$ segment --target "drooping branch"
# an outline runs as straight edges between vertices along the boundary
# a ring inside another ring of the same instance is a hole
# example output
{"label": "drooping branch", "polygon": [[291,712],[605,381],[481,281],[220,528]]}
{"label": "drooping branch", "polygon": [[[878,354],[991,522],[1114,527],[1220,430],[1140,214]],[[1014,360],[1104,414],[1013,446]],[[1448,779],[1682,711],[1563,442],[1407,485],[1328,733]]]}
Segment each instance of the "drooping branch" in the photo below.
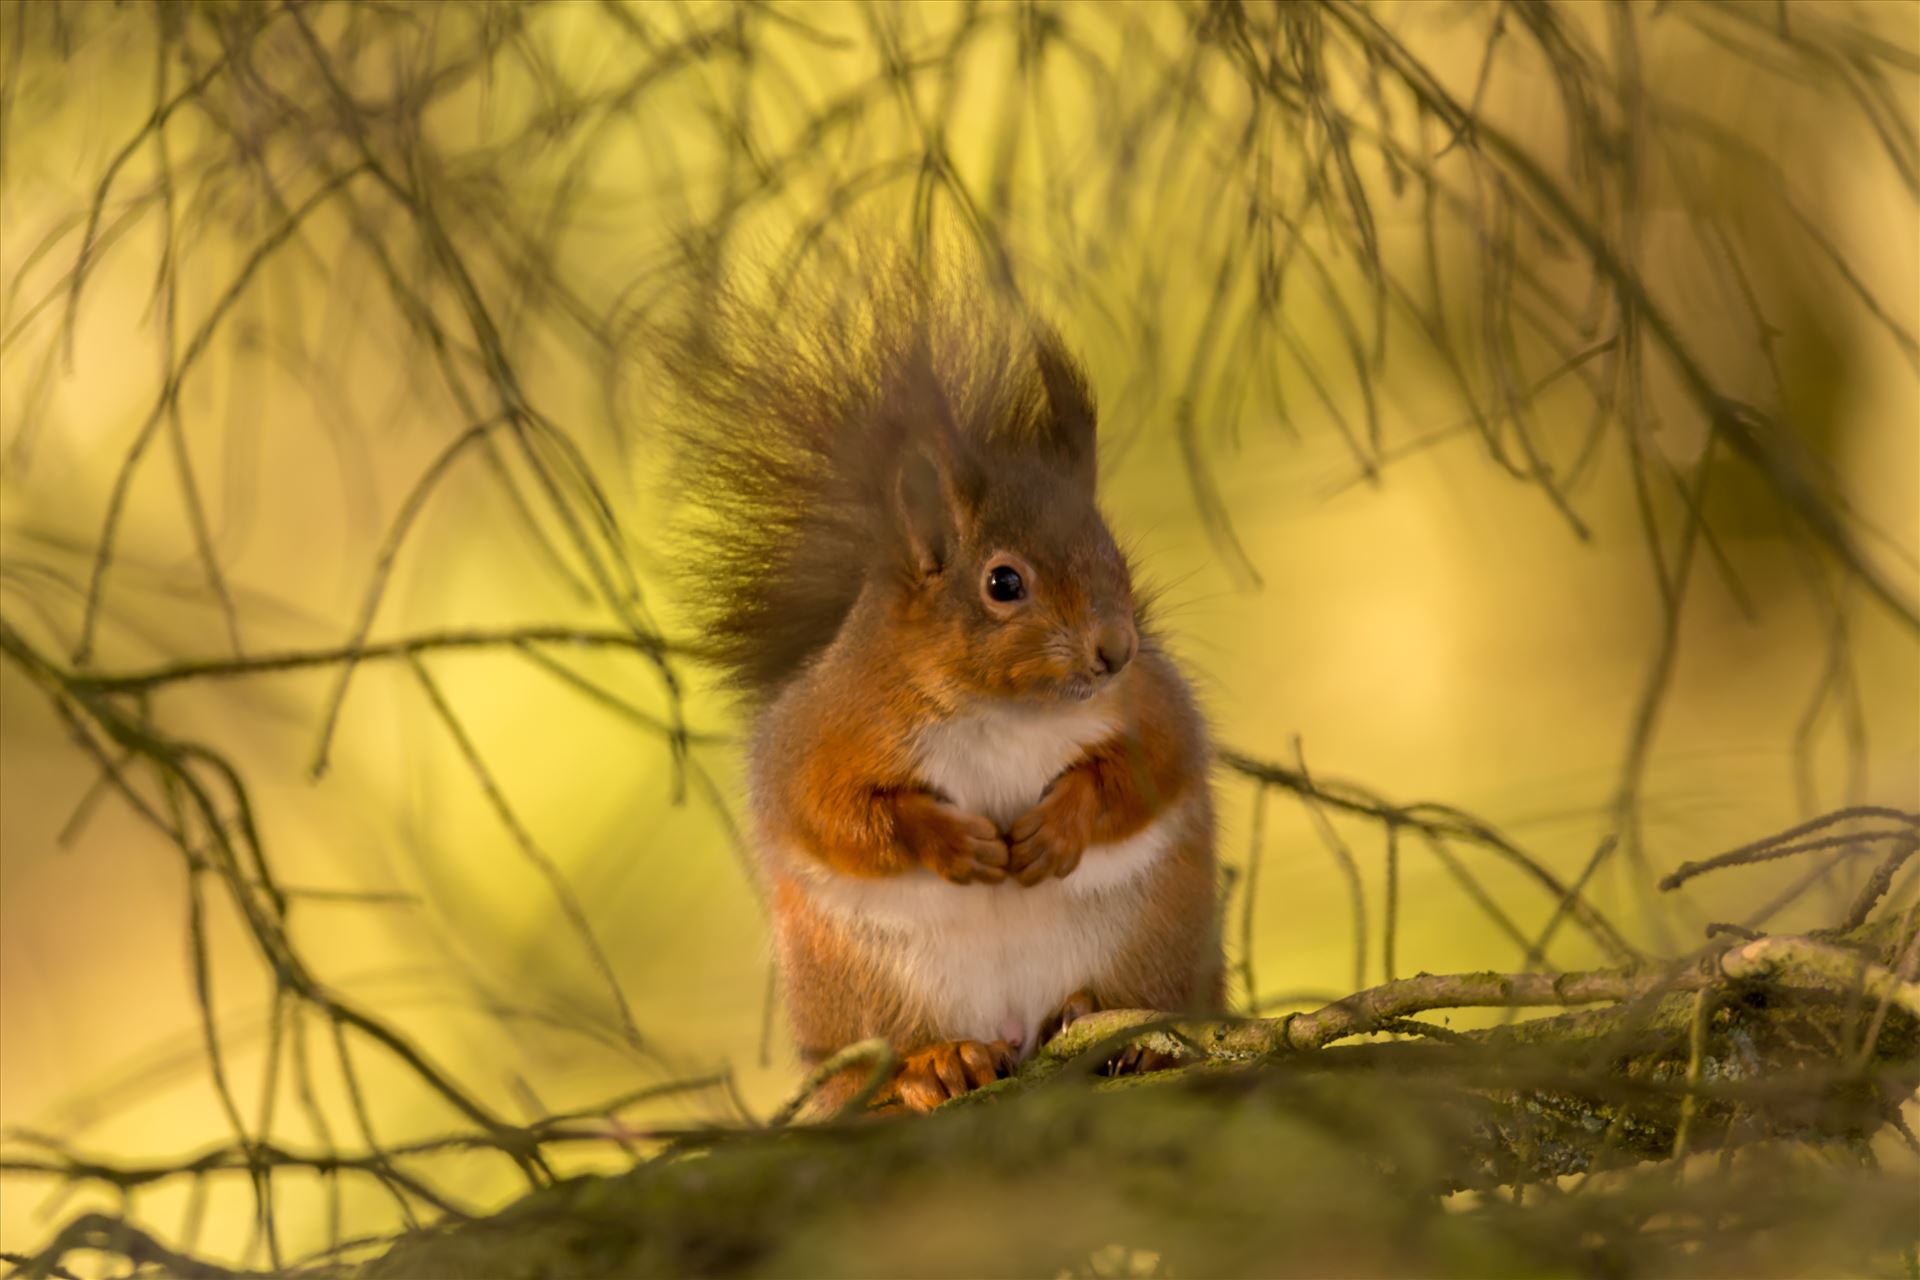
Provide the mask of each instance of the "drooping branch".
{"label": "drooping branch", "polygon": [[[703,1170],[659,1160],[626,1184],[666,1198],[637,1206],[587,1183],[446,1237],[488,1275],[508,1270],[516,1230],[538,1249],[555,1226],[592,1245],[564,1270],[779,1271],[807,1184],[829,1199],[895,1207],[983,1203],[995,1184],[953,1195],[955,1164],[1056,1178],[1064,1167],[1095,1197],[1141,1165],[1142,1134],[1189,1158],[1184,1186],[1161,1186],[1110,1238],[1208,1200],[1248,1212],[1255,1242],[1364,1146],[1382,1162],[1420,1168],[1422,1132],[1478,1154],[1466,1182],[1563,1168],[1539,1154],[1629,1147],[1640,1155],[1685,1152],[1741,1136],[1728,1115],[1826,1098],[1856,1043],[1869,1081],[1910,1055],[1914,946],[1863,953],[1844,940],[1910,882],[1913,826],[1809,833],[1683,868],[1682,876],[1766,858],[1885,854],[1834,933],[1742,940],[1676,966],[1650,964],[1586,894],[1633,814],[1572,880],[1482,818],[1230,753],[1225,763],[1256,785],[1378,826],[1389,868],[1381,964],[1396,979],[1400,835],[1416,835],[1523,954],[1519,973],[1405,978],[1264,1026],[1268,1053],[1178,1071],[1123,1096],[1072,1090],[1062,1059],[1044,1057],[1011,1097],[921,1126],[779,1135],[638,1133],[626,1124],[509,1123],[391,1022],[322,986],[284,925],[293,890],[276,881],[236,768],[154,720],[144,695],[194,682],[320,670],[334,677],[326,738],[359,663],[505,647],[685,752],[673,656],[639,603],[642,565],[581,448],[604,435],[629,462],[620,371],[677,284],[721,279],[759,211],[793,205],[789,264],[832,251],[844,226],[910,190],[915,244],[952,212],[1004,284],[1103,310],[1138,374],[1109,404],[1146,422],[1164,399],[1201,522],[1237,575],[1258,581],[1260,549],[1239,542],[1207,430],[1265,418],[1302,439],[1286,395],[1305,385],[1365,481],[1436,440],[1473,436],[1492,466],[1537,489],[1575,537],[1602,527],[1579,491],[1614,438],[1626,447],[1664,627],[1620,793],[1633,808],[1675,662],[1687,566],[1700,549],[1740,593],[1701,496],[1708,474],[1650,448],[1649,354],[1670,353],[1694,418],[1767,484],[1773,509],[1798,515],[1832,623],[1834,696],[1854,700],[1840,584],[1857,580],[1911,622],[1914,608],[1855,543],[1872,531],[1774,408],[1736,403],[1690,316],[1666,305],[1653,267],[1736,278],[1784,405],[1775,334],[1744,261],[1765,250],[1697,209],[1655,257],[1640,250],[1653,146],[1685,170],[1689,138],[1778,197],[1824,272],[1911,364],[1920,346],[1821,222],[1796,204],[1781,160],[1687,110],[1685,94],[1644,76],[1642,43],[1680,22],[1714,40],[1728,66],[1754,66],[1853,102],[1913,194],[1915,145],[1897,110],[1920,61],[1855,18],[1809,6],[1620,8],[1592,28],[1550,3],[1464,11],[1489,26],[1469,98],[1457,98],[1403,23],[1350,0],[1318,5],[1081,6],[1043,3],[955,9],[948,29],[907,10],[859,7],[849,27],[782,4],[743,4],[692,20],[670,8],[309,4],[151,8],[160,75],[84,205],[15,266],[0,347],[22,351],[64,303],[42,370],[72,359],[84,286],[157,242],[167,314],[161,376],[91,547],[78,631],[125,620],[122,506],[160,428],[187,473],[182,400],[221,362],[287,348],[318,384],[361,372],[311,356],[297,327],[259,341],[239,302],[321,273],[329,298],[364,272],[373,306],[348,328],[398,338],[396,359],[436,374],[453,419],[430,421],[489,468],[545,573],[622,627],[459,630],[373,641],[374,612],[415,526],[403,515],[377,557],[349,644],[115,672],[62,670],[8,618],[0,642],[99,770],[98,786],[178,849],[195,885],[226,892],[278,989],[267,1061],[292,1027],[291,1069],[305,1082],[307,1019],[332,1030],[367,1149],[340,1152],[309,1094],[316,1153],[245,1126],[199,1172],[266,1183],[267,1167],[325,1168],[425,1188],[398,1201],[451,1205],[409,1161],[433,1148],[506,1153],[543,1182],[547,1144],[665,1140],[738,1150]],[[634,281],[607,282],[603,241],[567,238],[592,223],[599,169],[657,118],[712,129],[723,164],[667,162],[642,181],[676,201]],[[469,1130],[425,1143],[378,1141],[354,1076],[348,1043],[370,1042],[423,1082]],[[1671,1188],[1622,1208],[1621,1222],[1701,1220],[1693,1244],[1767,1220],[1783,1184],[1815,1203],[1821,1189],[1762,1175],[1727,1193]],[[107,22],[105,6],[19,5],[9,14],[0,131],[7,129],[23,65],[72,84],[70,22]],[[1443,368],[1459,425],[1407,436],[1383,407],[1388,339]],[[62,1250],[89,1249],[182,1274],[229,1274],[116,1219],[88,1215],[27,1266],[60,1276]],[[661,674],[668,708],[656,718],[553,661],[571,645],[627,649]],[[604,381],[605,414],[558,425],[536,407],[550,337]],[[476,140],[438,126],[497,71],[525,75],[537,107]],[[968,139],[958,86],[1004,36],[1019,73],[1001,76],[1000,129]],[[235,603],[202,487],[182,474],[183,515],[237,653]],[[231,237],[242,269],[174,341],[175,292],[205,269],[193,245]],[[1578,1003],[1609,1004],[1496,1032],[1455,1032],[1412,1016],[1450,1008]],[[1566,125],[1567,155],[1499,112],[1514,57],[1537,57],[1545,119]],[[1288,1197],[1235,1128],[1283,1150],[1338,1122],[1352,1127]],[[1517,868],[1554,903],[1544,929],[1506,914],[1475,880],[1477,855]],[[1621,967],[1559,977],[1534,972],[1563,919]],[[66,1156],[14,1171],[131,1189],[159,1169]],[[1085,75],[1099,126],[1063,146],[1057,111],[1035,109],[1067,73]],[[574,87],[554,52],[586,29],[617,52],[613,79]],[[809,95],[794,48],[825,48],[863,71]],[[1826,1048],[1800,1075],[1748,1079],[1751,1045],[1773,1044],[1765,1072],[1792,1065],[1800,1034]],[[22,486],[47,399],[35,391],[8,457]],[[1519,1270],[1622,1273],[1632,1261],[1558,1252]],[[1885,1187],[1835,1176],[1829,1232]],[[7,588],[65,589],[47,565],[0,565]],[[39,301],[35,265],[78,233],[78,251]],[[1548,1210],[1530,1232],[1577,1242],[1592,1224]],[[1538,1039],[1570,1054],[1549,1061],[1473,1055]],[[1425,241],[1409,258],[1385,236],[1416,216]],[[1809,1126],[1814,1140],[1872,1131],[1867,1119]],[[1357,1034],[1413,1035],[1439,1044],[1339,1045]],[[151,146],[159,175],[140,191],[128,165]],[[1586,413],[1546,413],[1547,392],[1586,396]],[[1316,294],[1330,323],[1310,333],[1297,302]],[[794,131],[760,107],[769,97],[795,106]],[[1078,213],[1090,179],[1103,217]],[[1471,259],[1464,289],[1442,259]],[[667,94],[693,81],[701,109]],[[1204,281],[1165,268],[1203,261]]]}

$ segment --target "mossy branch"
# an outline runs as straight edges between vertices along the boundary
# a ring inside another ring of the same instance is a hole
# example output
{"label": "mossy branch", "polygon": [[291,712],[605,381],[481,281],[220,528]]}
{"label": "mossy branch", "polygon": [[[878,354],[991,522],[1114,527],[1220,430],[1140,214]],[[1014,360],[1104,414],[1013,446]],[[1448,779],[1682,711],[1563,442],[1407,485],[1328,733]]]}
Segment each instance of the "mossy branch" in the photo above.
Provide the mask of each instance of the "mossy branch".
{"label": "mossy branch", "polygon": [[[1857,1180],[1830,1166],[1796,1172],[1776,1159],[1781,1142],[1857,1148],[1920,1083],[1920,1022],[1911,1014],[1914,932],[1910,918],[1831,938],[1765,938],[1708,951],[1679,964],[1578,975],[1427,975],[1380,986],[1315,1012],[1286,1018],[1194,1022],[1117,1010],[1078,1020],[1011,1079],[953,1101],[929,1118],[879,1118],[729,1136],[658,1158],[616,1178],[585,1178],[536,1192],[490,1219],[417,1234],[351,1274],[366,1280],[396,1276],[814,1275],[811,1242],[831,1237],[836,1259],[869,1258],[875,1267],[962,1274],[1070,1270],[1116,1239],[1199,1274],[1240,1273],[1230,1249],[1264,1246],[1298,1257],[1301,1227],[1294,1204],[1328,1205],[1316,1186],[1333,1185],[1355,1220],[1376,1221],[1395,1204],[1418,1225],[1395,1247],[1432,1266],[1418,1239],[1436,1213],[1503,1269],[1556,1272],[1588,1264],[1596,1236],[1615,1248],[1654,1248],[1632,1229],[1614,1235],[1600,1224],[1670,1214],[1676,1237],[1709,1239],[1743,1221],[1755,1232],[1831,1230],[1835,1204],[1804,1181],[1843,1177],[1861,1240],[1899,1246],[1903,1210],[1886,1182]],[[1604,1007],[1494,1028],[1343,1047],[1333,1042],[1360,1033],[1426,1031],[1403,1015],[1444,1006],[1607,1003]],[[1109,1081],[1094,1074],[1126,1042],[1140,1038],[1194,1060],[1183,1068]],[[1019,1234],[1021,1202],[1067,1180],[1080,1189],[1072,1221],[1051,1219],[1039,1242]],[[1725,1163],[1717,1180],[1684,1183],[1633,1173],[1634,1166],[1717,1149]],[[1505,1196],[1442,1212],[1434,1194],[1542,1186],[1526,1220],[1507,1217]],[[938,1265],[891,1228],[918,1205],[937,1205]],[[1830,1050],[1853,1041],[1871,1029],[1868,1057],[1849,1065]],[[1614,1177],[1573,1198],[1556,1189],[1558,1179]]]}

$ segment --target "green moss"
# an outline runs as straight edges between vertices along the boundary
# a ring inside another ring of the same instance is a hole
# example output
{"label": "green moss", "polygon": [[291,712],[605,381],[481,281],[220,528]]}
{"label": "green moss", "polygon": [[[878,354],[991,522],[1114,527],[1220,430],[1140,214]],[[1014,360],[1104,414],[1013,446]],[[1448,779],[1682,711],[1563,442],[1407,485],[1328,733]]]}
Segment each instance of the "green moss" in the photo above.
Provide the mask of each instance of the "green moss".
{"label": "green moss", "polygon": [[[1685,1035],[1662,1007],[1604,1039],[1605,1020],[1583,1014],[1476,1033],[1461,1044],[1396,1043],[1273,1056],[1258,1064],[1214,1063],[1112,1082],[1065,1070],[1073,1045],[1062,1045],[1036,1070],[925,1117],[875,1119],[829,1128],[723,1137],[699,1153],[664,1156],[619,1177],[582,1179],[536,1193],[486,1221],[410,1238],[361,1271],[362,1277],[534,1277],[883,1275],[1080,1276],[1122,1264],[1166,1276],[1377,1274],[1565,1275],[1673,1270],[1764,1274],[1798,1269],[1872,1271],[1897,1255],[1912,1233],[1910,1183],[1894,1175],[1777,1160],[1763,1139],[1785,1135],[1846,1139],[1870,1116],[1855,1082],[1798,1076],[1797,1042],[1815,1031],[1837,1032],[1843,1007],[1734,1005],[1714,1021],[1708,1047],[1718,1078],[1738,1084],[1763,1066],[1777,1106],[1745,1100],[1737,1128],[1728,1102],[1702,1103],[1692,1146],[1762,1142],[1733,1165],[1676,1183],[1663,1169],[1631,1167],[1672,1151],[1677,1094],[1657,1082],[1685,1069]],[[1610,1167],[1616,1184],[1575,1197],[1539,1193],[1522,1209],[1496,1191],[1464,1209],[1444,1192]],[[1916,1076],[1916,1027],[1900,1017],[1889,1024],[1881,1067]],[[1639,1229],[1653,1209],[1699,1231]],[[1773,1239],[1773,1253],[1759,1254],[1746,1237]]]}

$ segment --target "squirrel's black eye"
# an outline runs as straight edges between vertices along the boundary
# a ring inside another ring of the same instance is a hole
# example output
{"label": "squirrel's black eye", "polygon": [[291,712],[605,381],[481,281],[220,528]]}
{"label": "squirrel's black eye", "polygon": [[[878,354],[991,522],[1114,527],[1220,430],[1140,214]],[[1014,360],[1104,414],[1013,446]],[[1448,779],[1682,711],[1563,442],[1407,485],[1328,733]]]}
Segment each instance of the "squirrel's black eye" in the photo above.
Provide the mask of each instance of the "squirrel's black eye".
{"label": "squirrel's black eye", "polygon": [[1009,603],[1021,600],[1026,597],[1026,586],[1019,572],[1009,565],[998,565],[989,570],[986,582],[986,592],[991,600],[1002,603]]}

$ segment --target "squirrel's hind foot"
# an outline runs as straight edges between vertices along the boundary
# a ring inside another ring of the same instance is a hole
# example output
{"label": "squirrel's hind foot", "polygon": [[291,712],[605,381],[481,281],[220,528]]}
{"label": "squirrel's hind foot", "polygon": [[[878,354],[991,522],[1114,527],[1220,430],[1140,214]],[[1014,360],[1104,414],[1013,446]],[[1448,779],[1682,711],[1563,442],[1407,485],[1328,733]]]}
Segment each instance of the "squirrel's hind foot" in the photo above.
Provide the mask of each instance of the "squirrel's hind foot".
{"label": "squirrel's hind foot", "polygon": [[[1137,1044],[1126,1046],[1102,1067],[1101,1074],[1109,1077],[1136,1074],[1181,1066],[1184,1060],[1180,1056]],[[1107,1007],[1090,989],[1083,988],[1070,995],[1058,1011],[1042,1023],[1038,1043],[1043,1046],[1078,1019],[1100,1011]]]}
{"label": "squirrel's hind foot", "polygon": [[1007,1041],[982,1042],[969,1040],[945,1042],[927,1047],[906,1055],[881,1101],[895,1103],[915,1112],[927,1112],[947,1101],[1013,1073],[1016,1065],[1015,1051]]}
{"label": "squirrel's hind foot", "polygon": [[1106,1007],[1090,988],[1081,988],[1070,995],[1058,1010],[1041,1023],[1035,1046],[1044,1046],[1078,1019],[1100,1011]]}
{"label": "squirrel's hind foot", "polygon": [[1177,1054],[1169,1053],[1140,1044],[1131,1044],[1108,1061],[1100,1073],[1109,1077],[1140,1074],[1148,1072],[1170,1069],[1184,1065],[1188,1060]]}

